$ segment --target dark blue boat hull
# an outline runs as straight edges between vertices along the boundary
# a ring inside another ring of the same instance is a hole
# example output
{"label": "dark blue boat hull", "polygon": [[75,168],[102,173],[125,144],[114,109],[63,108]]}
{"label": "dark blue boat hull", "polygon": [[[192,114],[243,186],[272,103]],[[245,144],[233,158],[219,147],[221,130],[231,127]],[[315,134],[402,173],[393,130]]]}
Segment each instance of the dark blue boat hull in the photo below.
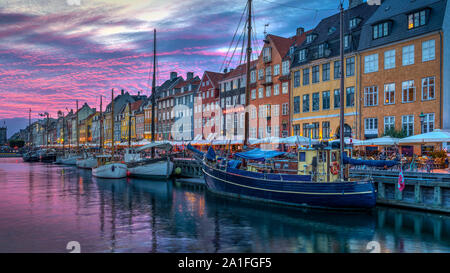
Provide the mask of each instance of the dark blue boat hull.
{"label": "dark blue boat hull", "polygon": [[252,199],[262,201],[278,203],[289,205],[333,209],[347,209],[351,210],[368,209],[373,208],[376,203],[376,193],[374,185],[372,181],[346,182],[310,182],[311,178],[309,175],[295,175],[263,174],[234,169],[229,169],[226,171],[213,168],[203,163],[203,170],[206,184],[209,190],[215,193],[240,198]]}

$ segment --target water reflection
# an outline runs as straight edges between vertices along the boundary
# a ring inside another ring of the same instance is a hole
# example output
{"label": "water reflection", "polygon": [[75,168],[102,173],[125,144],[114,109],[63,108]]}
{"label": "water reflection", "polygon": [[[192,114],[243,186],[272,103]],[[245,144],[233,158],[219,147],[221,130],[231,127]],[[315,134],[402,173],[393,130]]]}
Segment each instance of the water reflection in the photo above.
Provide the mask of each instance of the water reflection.
{"label": "water reflection", "polygon": [[112,180],[93,178],[90,171],[48,164],[27,164],[7,159],[0,159],[0,175],[5,178],[0,181],[0,252],[66,252],[67,241],[80,241],[82,252],[367,252],[367,242],[374,240],[380,243],[382,252],[450,252],[450,216],[380,207],[371,212],[355,213],[333,212],[272,206],[264,204],[220,197],[201,190],[194,190],[177,186],[170,181],[153,181],[134,179]]}

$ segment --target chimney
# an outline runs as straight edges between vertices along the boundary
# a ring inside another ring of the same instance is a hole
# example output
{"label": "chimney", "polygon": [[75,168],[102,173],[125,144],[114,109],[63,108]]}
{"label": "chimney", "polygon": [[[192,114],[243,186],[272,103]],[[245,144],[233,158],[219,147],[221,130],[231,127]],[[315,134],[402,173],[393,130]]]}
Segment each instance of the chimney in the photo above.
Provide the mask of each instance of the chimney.
{"label": "chimney", "polygon": [[138,98],[140,95],[140,91],[138,91]]}
{"label": "chimney", "polygon": [[188,80],[194,79],[193,78],[193,72],[187,72],[187,77],[186,75],[187,79]]}
{"label": "chimney", "polygon": [[363,0],[349,0],[349,9],[353,8],[363,3]]}
{"label": "chimney", "polygon": [[177,78],[177,72],[171,72],[170,75],[170,80],[175,80],[173,79]]}
{"label": "chimney", "polygon": [[224,68],[223,72],[226,73],[228,72],[228,69],[226,68]]}
{"label": "chimney", "polygon": [[122,88],[121,93],[121,95],[124,95],[124,90]]}
{"label": "chimney", "polygon": [[302,27],[298,27],[296,31],[296,35],[299,36],[301,36],[304,32],[304,28]]}

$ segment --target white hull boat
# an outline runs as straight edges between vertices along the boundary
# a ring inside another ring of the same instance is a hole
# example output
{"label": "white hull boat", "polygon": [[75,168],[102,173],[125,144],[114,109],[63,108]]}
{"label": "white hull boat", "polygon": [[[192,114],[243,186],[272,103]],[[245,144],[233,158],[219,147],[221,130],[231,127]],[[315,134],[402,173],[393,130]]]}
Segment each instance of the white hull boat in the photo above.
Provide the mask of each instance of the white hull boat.
{"label": "white hull boat", "polygon": [[125,164],[121,163],[108,163],[100,166],[92,169],[92,175],[99,178],[105,178],[114,179],[125,178],[127,175],[127,167]]}
{"label": "white hull boat", "polygon": [[76,164],[78,168],[89,169],[91,169],[97,167],[97,159],[93,157],[89,157],[91,158],[87,158],[79,159],[77,160]]}
{"label": "white hull boat", "polygon": [[163,159],[159,160],[157,159],[155,160],[150,160],[150,162],[139,162],[133,165],[130,165],[128,169],[129,176],[134,177],[152,179],[168,179],[172,174],[174,165],[172,161],[167,159]]}
{"label": "white hull boat", "polygon": [[57,158],[55,163],[57,164],[72,165],[76,165],[77,159],[81,158],[80,156],[76,155],[69,155],[69,156]]}

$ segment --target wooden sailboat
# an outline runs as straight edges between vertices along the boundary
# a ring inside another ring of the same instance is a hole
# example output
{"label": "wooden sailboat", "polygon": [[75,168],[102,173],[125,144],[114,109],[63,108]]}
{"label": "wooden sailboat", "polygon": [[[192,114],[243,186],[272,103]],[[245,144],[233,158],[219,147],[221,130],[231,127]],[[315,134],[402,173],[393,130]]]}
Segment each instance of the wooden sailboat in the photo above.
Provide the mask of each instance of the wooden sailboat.
{"label": "wooden sailboat", "polygon": [[111,112],[111,154],[104,154],[96,156],[97,162],[97,166],[94,168],[92,168],[92,175],[99,178],[107,178],[114,179],[125,178],[127,175],[127,167],[125,164],[115,160],[114,155],[114,126],[115,122],[114,111],[114,92],[112,89],[111,95],[112,93]]}
{"label": "wooden sailboat", "polygon": [[[351,181],[344,176],[343,166],[344,161],[343,110],[343,103],[341,103],[340,149],[335,149],[324,143],[318,146],[298,151],[295,174],[289,173],[280,168],[276,168],[274,163],[276,158],[285,154],[284,152],[272,151],[265,151],[257,149],[235,154],[235,159],[230,161],[226,159],[218,160],[211,146],[205,155],[192,147],[187,147],[203,157],[202,168],[207,188],[214,193],[234,197],[288,205],[332,209],[345,209],[356,210],[374,208],[376,201],[376,193],[373,182],[369,179]],[[252,1],[248,0],[248,28],[246,106],[249,103],[250,56],[251,52],[251,9]],[[341,67],[343,67],[343,23],[342,19],[343,9],[341,4]],[[245,145],[248,145],[248,132],[249,128],[248,113],[245,114]],[[341,73],[341,91],[344,84],[343,73]],[[251,162],[262,162],[265,164],[256,164]],[[260,168],[261,165],[270,167],[268,168]]]}
{"label": "wooden sailboat", "polygon": [[[155,179],[168,179],[172,174],[174,165],[169,155],[169,154],[172,149],[172,145],[169,143],[155,143],[155,113],[156,101],[155,103],[156,95],[156,28],[154,31],[154,48],[153,71],[151,102],[152,106],[152,121],[151,126],[152,138],[152,142],[137,149],[136,152],[139,152],[151,149],[152,159],[147,159],[139,157],[129,157],[135,159],[128,162],[128,170],[129,176],[142,178]],[[155,148],[160,149],[165,151],[165,155],[158,158],[155,157]],[[129,128],[129,134],[131,134],[131,130]],[[129,147],[130,145],[130,138],[129,140]]]}

